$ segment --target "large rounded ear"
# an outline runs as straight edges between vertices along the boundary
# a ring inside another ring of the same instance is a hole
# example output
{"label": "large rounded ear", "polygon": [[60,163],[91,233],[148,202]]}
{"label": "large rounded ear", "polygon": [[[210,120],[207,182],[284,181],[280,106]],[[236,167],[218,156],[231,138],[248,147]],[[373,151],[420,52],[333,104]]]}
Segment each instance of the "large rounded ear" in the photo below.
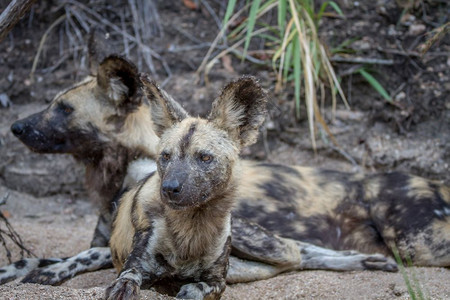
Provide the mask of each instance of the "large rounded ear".
{"label": "large rounded ear", "polygon": [[256,142],[259,128],[264,121],[267,111],[266,105],[267,103],[267,94],[254,78],[246,76],[227,85],[223,90],[221,94],[213,103],[212,110],[208,118],[211,121],[218,127],[228,132],[231,138],[235,140],[241,147],[248,146]]}
{"label": "large rounded ear", "polygon": [[142,74],[140,78],[143,87],[144,93],[150,104],[152,119],[154,126],[154,130],[157,135],[162,136],[163,132],[177,123],[190,116],[182,107],[182,106],[163,90],[152,80],[146,74]]}
{"label": "large rounded ear", "polygon": [[138,93],[141,86],[137,69],[134,64],[123,58],[116,55],[110,55],[102,61],[98,68],[97,81],[100,88],[113,103],[118,107],[123,107],[129,104],[139,104],[140,100]]}

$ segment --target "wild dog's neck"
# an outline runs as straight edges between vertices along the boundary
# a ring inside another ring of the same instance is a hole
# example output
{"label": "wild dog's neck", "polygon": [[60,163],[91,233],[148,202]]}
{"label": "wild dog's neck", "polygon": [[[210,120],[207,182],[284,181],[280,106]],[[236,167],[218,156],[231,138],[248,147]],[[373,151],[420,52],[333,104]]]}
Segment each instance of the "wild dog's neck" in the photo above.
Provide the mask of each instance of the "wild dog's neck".
{"label": "wild dog's neck", "polygon": [[150,107],[145,104],[141,104],[137,110],[129,114],[126,118],[120,132],[117,136],[117,140],[125,147],[132,150],[138,150],[147,158],[156,158],[156,149],[159,139],[153,130],[153,123],[151,117]]}
{"label": "wild dog's neck", "polygon": [[86,163],[86,171],[85,178],[86,186],[91,198],[98,202],[102,205],[102,209],[111,209],[112,202],[114,198],[120,190],[126,174],[129,163],[143,156],[143,154],[138,150],[132,150],[118,144],[116,145],[110,145],[104,148],[101,154],[93,160]]}
{"label": "wild dog's neck", "polygon": [[129,114],[120,127],[119,132],[114,135],[117,137],[102,144],[95,153],[90,154],[85,158],[81,158],[86,165],[86,184],[91,197],[102,203],[103,208],[110,208],[112,201],[122,186],[127,170],[128,166],[131,162],[141,158],[154,158],[156,154],[156,146],[159,140],[152,128],[152,124],[150,110],[147,105],[141,105],[137,110]]}
{"label": "wild dog's neck", "polygon": [[190,208],[186,210],[175,210],[165,207],[164,213],[168,229],[177,253],[178,258],[182,260],[189,260],[199,258],[211,252],[209,250],[213,247],[217,247],[224,246],[219,244],[221,240],[226,238],[230,233],[230,225],[231,211],[235,198],[235,184],[228,186],[227,191],[219,197],[210,200],[200,207]]}

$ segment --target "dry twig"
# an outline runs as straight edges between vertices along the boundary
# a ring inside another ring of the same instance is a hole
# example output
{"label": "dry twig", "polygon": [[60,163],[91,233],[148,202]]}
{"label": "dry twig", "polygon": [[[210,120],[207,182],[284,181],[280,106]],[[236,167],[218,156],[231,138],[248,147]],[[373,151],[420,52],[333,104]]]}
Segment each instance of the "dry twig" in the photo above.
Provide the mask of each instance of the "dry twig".
{"label": "dry twig", "polygon": [[360,64],[369,64],[388,65],[393,65],[395,61],[388,59],[367,58],[361,57],[347,57],[337,56],[333,56],[330,60],[333,62],[353,63]]}
{"label": "dry twig", "polygon": [[[0,212],[0,219],[6,226],[6,230],[0,228],[0,241],[6,251],[6,255],[9,263],[12,263],[11,256],[12,258],[11,252],[7,245],[6,241],[6,237],[8,238],[15,244],[20,248],[20,254],[23,259],[25,252],[29,256],[37,257],[30,250],[25,247],[23,242],[20,236],[14,229],[5,216],[1,210]],[[9,197],[9,193],[5,194],[0,200],[0,205],[4,205]]]}
{"label": "dry twig", "polygon": [[450,32],[450,22],[447,23],[435,29],[432,33],[433,35],[422,45],[421,46],[421,55],[423,56],[431,47],[433,45],[440,40],[448,33]]}
{"label": "dry twig", "polygon": [[[155,61],[158,61],[165,71],[167,76],[162,85],[166,83],[171,76],[171,71],[168,64],[160,54],[149,46],[151,38],[156,34],[162,35],[162,31],[156,7],[152,1],[140,0],[128,0],[127,5],[121,5],[119,11],[109,10],[108,14],[113,16],[113,18],[107,18],[105,14],[97,9],[89,7],[83,3],[76,0],[60,0],[60,7],[56,10],[64,10],[64,15],[60,17],[47,29],[42,38],[36,55],[34,61],[30,76],[32,78],[34,74],[45,43],[48,39],[49,34],[56,26],[60,26],[59,33],[59,43],[61,59],[56,67],[70,57],[82,64],[87,60],[87,40],[84,38],[91,32],[91,28],[101,28],[112,36],[119,36],[124,48],[123,54],[130,56],[130,52],[135,49],[137,56],[138,67],[141,69],[142,62],[152,74],[156,74],[156,70]],[[47,69],[56,69],[52,67]],[[120,22],[119,26],[115,25]]]}

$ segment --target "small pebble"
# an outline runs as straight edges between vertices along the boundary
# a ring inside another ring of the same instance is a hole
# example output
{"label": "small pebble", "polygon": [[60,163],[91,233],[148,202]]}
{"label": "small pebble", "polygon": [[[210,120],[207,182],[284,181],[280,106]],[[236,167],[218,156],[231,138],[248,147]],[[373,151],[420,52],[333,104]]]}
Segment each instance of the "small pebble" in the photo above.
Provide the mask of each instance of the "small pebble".
{"label": "small pebble", "polygon": [[412,36],[413,36],[421,34],[426,31],[426,26],[422,24],[413,24],[409,27],[408,34]]}

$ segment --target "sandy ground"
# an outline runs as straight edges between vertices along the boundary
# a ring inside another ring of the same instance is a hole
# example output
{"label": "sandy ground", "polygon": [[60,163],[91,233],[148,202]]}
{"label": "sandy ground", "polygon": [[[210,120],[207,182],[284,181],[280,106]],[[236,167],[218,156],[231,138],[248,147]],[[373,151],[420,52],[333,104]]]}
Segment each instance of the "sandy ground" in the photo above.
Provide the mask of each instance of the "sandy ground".
{"label": "sandy ground", "polygon": [[[405,283],[401,273],[372,272],[368,271],[355,272],[304,271],[280,275],[278,277],[253,283],[229,285],[226,290],[223,299],[408,299],[409,297]],[[84,215],[84,211],[92,211],[85,202],[85,209],[79,204],[75,210],[73,204],[63,202],[56,206],[52,203],[58,202],[59,196],[31,199],[28,195],[17,192],[12,192],[6,208],[12,214],[10,221],[33,252],[40,257],[60,257],[74,254],[88,247],[96,221],[96,216],[91,213]],[[0,299],[101,299],[105,288],[116,276],[114,269],[109,269],[80,275],[57,287],[28,284],[22,284],[17,280],[0,287]],[[428,299],[450,299],[450,270],[445,268],[414,268],[407,270],[411,279],[414,272],[421,289]],[[17,211],[25,202],[29,203],[28,208],[38,205],[42,208],[38,214],[23,216]],[[141,292],[142,299],[166,299],[170,297],[161,295],[151,290],[145,290]],[[0,252],[0,265],[5,265],[7,261],[5,253]],[[17,255],[19,251],[12,251]],[[5,192],[1,187],[0,192]]]}

